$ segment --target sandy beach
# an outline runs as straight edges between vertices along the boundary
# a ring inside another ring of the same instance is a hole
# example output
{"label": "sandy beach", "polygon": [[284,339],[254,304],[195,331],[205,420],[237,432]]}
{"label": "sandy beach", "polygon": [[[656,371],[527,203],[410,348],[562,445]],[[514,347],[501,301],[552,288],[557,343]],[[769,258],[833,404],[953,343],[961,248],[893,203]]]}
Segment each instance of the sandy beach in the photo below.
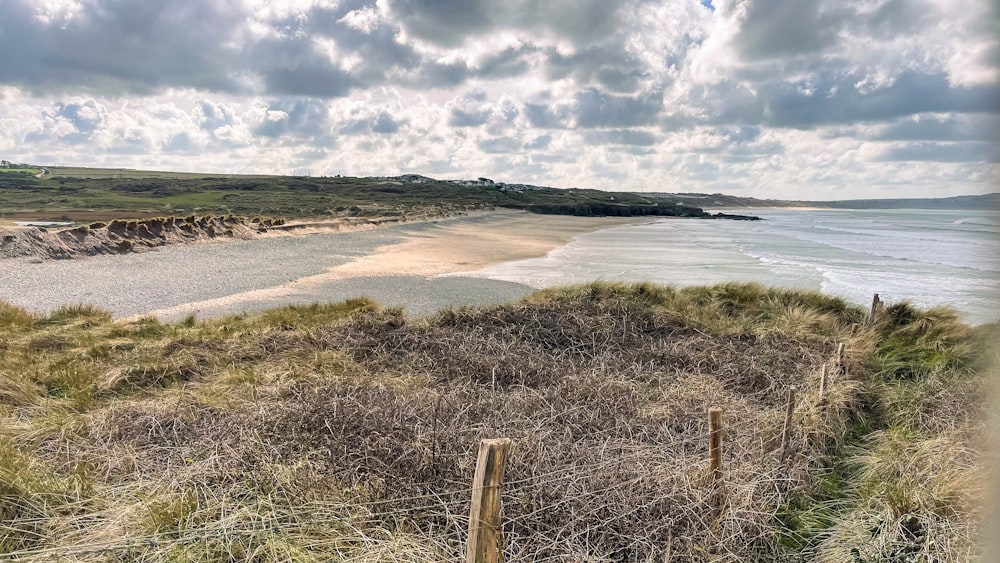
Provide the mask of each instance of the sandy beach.
{"label": "sandy beach", "polygon": [[[509,210],[498,210],[486,213],[446,219],[408,226],[401,238],[347,262],[333,266],[321,273],[301,277],[283,284],[152,310],[129,318],[151,315],[164,320],[174,320],[192,314],[204,318],[290,303],[314,302],[327,295],[346,296],[351,293],[368,295],[388,306],[403,306],[413,313],[426,314],[444,304],[439,298],[424,302],[427,293],[448,293],[444,301],[466,304],[459,294],[469,292],[468,284],[483,284],[483,302],[493,302],[519,297],[532,291],[518,284],[488,280],[432,279],[437,276],[477,270],[504,262],[544,256],[551,250],[570,242],[575,235],[617,226],[647,222],[650,218],[584,217],[541,215]],[[474,298],[468,304],[480,302]]]}
{"label": "sandy beach", "polygon": [[537,215],[519,211],[499,210],[429,221],[388,224],[377,228],[311,232],[299,230],[287,236],[168,246],[141,253],[95,256],[71,260],[8,259],[0,270],[0,299],[42,314],[64,305],[89,304],[110,311],[116,318],[129,319],[152,315],[169,322],[193,314],[202,319],[287,305],[340,301],[354,297],[370,297],[387,307],[404,307],[410,314],[425,315],[450,306],[491,304],[516,300],[534,290],[522,284],[462,276],[439,276],[472,271],[513,260],[542,256],[583,233],[650,219],[594,218]]}
{"label": "sandy beach", "polygon": [[411,275],[430,276],[476,270],[503,262],[543,256],[548,252],[571,241],[578,234],[622,225],[649,222],[650,218],[580,217],[532,214],[518,211],[496,211],[482,216],[438,222],[425,232],[407,237],[403,242],[378,248],[375,253],[332,269],[327,275],[340,277],[374,275]]}

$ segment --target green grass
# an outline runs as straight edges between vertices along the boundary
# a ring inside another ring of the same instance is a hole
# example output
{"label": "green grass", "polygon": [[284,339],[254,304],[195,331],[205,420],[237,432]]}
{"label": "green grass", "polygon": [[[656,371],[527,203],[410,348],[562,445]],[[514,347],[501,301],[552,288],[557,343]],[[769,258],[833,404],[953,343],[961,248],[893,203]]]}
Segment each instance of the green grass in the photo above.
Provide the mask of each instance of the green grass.
{"label": "green grass", "polygon": [[[168,325],[149,319],[123,323],[94,308],[74,305],[41,317],[0,302],[0,551],[54,554],[68,560],[232,561],[443,560],[461,557],[474,450],[480,437],[509,436],[514,442],[504,495],[508,559],[662,560],[668,547],[673,557],[687,560],[962,561],[978,557],[990,463],[986,449],[989,391],[996,363],[997,325],[970,328],[946,310],[894,305],[868,327],[865,310],[822,294],[734,283],[681,289],[645,284],[597,283],[538,292],[519,304],[450,310],[420,321],[366,300],[292,307],[201,322],[194,318]],[[720,506],[704,478],[704,409],[716,405],[725,408],[727,502]],[[775,452],[790,386],[799,388],[791,455],[783,464]],[[832,377],[822,403],[818,399],[818,372],[840,342],[847,342],[846,375]]]}

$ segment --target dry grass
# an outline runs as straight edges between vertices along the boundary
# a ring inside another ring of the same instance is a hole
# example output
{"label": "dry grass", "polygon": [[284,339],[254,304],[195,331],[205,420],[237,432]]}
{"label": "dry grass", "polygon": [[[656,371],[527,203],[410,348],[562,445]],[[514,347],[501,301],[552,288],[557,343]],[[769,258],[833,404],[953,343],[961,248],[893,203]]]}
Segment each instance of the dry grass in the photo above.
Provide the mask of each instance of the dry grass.
{"label": "dry grass", "polygon": [[[92,310],[76,307],[39,320],[10,307],[0,309],[0,409],[8,429],[0,448],[0,505],[18,510],[0,520],[0,551],[77,560],[208,561],[455,560],[463,551],[475,451],[480,438],[506,436],[514,440],[504,493],[505,550],[508,560],[627,561],[858,559],[918,555],[958,560],[977,553],[975,496],[982,490],[985,461],[971,439],[984,433],[973,392],[983,385],[974,330],[933,313],[894,314],[865,329],[863,311],[830,297],[737,284],[681,290],[645,285],[594,284],[537,294],[519,305],[448,311],[422,322],[362,300],[335,305],[290,308],[205,323],[114,323]],[[721,487],[706,480],[707,408],[712,405],[725,409],[725,478]],[[847,375],[833,378],[822,403],[818,401],[819,371],[841,341],[848,341]],[[797,386],[799,398],[789,459],[777,459],[788,387]],[[949,358],[922,369],[933,338]],[[904,412],[924,412],[923,421],[903,428]],[[970,399],[974,403],[955,415],[947,409]]]}

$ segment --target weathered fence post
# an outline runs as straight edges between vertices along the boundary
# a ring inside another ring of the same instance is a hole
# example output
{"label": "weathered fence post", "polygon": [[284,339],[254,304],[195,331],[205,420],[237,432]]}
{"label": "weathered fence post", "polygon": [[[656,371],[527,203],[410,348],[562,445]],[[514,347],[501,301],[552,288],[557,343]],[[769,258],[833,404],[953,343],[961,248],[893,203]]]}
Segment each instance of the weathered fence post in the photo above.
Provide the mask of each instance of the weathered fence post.
{"label": "weathered fence post", "polygon": [[846,352],[844,343],[839,343],[836,354],[836,374],[842,375],[846,374],[845,357],[845,352]]}
{"label": "weathered fence post", "polygon": [[875,293],[873,299],[870,312],[869,319],[868,318],[869,324],[874,324],[876,320],[877,315],[879,311],[881,303],[878,293]]}
{"label": "weathered fence post", "polygon": [[718,482],[722,477],[722,417],[723,409],[716,407],[712,407],[708,409],[709,425],[709,473],[713,482]]}
{"label": "weathered fence post", "polygon": [[472,488],[472,500],[469,523],[469,534],[466,559],[467,563],[498,563],[501,559],[501,524],[500,519],[501,497],[504,470],[511,443],[509,438],[481,440]]}
{"label": "weathered fence post", "polygon": [[795,399],[796,391],[795,387],[790,387],[788,393],[788,399],[785,418],[782,432],[781,447],[781,455],[780,459],[783,461],[786,459],[788,452],[792,430],[792,422],[795,404]]}
{"label": "weathered fence post", "polygon": [[819,389],[818,402],[822,404],[824,400],[825,390],[827,386],[828,372],[828,364],[823,364],[821,372]]}

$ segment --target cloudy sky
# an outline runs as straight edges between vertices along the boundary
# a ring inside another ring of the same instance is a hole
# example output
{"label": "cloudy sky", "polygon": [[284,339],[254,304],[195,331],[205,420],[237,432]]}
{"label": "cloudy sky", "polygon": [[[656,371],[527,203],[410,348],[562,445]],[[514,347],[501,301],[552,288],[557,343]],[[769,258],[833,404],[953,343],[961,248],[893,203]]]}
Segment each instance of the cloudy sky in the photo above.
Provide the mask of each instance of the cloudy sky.
{"label": "cloudy sky", "polygon": [[998,191],[1000,116],[1000,0],[131,0],[0,0],[0,157],[18,162],[234,173],[381,175],[419,173],[441,178],[490,177],[499,181],[628,190],[717,192],[768,197],[813,198],[940,196]]}

